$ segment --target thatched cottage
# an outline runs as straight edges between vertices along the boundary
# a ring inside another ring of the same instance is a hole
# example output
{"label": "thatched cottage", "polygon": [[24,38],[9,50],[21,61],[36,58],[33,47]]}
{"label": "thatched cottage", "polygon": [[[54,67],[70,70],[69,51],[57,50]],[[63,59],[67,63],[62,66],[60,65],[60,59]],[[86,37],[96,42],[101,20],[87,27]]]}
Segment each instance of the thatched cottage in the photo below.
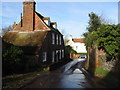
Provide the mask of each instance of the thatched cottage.
{"label": "thatched cottage", "polygon": [[64,45],[63,36],[59,31],[57,28],[57,24],[56,22],[52,22],[50,21],[50,17],[43,17],[42,15],[35,11],[35,4],[36,4],[34,0],[29,0],[31,1],[24,1],[23,4],[23,16],[21,16],[21,20],[18,24],[14,23],[13,26],[13,30],[11,31],[6,32],[4,36],[3,37],[3,41],[9,44],[11,44],[17,46],[18,46],[23,49],[24,53],[25,56],[30,60],[31,64],[35,64],[39,65],[45,63],[53,63],[57,62],[61,60],[63,60],[64,56]]}

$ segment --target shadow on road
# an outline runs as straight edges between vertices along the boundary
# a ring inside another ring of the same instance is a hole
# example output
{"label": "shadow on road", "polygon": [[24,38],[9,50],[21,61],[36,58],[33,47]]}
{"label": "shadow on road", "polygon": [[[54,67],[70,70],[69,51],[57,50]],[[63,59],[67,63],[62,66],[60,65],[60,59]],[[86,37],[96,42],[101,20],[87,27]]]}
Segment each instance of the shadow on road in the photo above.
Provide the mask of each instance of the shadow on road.
{"label": "shadow on road", "polygon": [[36,80],[30,84],[25,86],[25,87],[22,88],[90,88],[91,86],[86,79],[84,75],[80,69],[81,67],[82,69],[82,62],[77,60],[78,59],[74,60],[70,62],[58,69],[50,72],[46,74],[42,75]]}

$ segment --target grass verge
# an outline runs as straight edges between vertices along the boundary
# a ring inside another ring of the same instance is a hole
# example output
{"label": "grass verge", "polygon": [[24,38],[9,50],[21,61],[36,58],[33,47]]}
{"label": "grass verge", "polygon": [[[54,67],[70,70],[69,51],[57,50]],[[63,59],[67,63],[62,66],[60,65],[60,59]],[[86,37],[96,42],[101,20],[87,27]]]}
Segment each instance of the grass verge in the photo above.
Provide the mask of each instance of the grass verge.
{"label": "grass verge", "polygon": [[31,81],[32,80],[33,80],[41,75],[41,74],[49,72],[50,71],[35,71],[37,72],[33,72],[22,74],[18,74],[7,76],[2,78],[2,84],[3,82],[2,86],[3,90],[5,88],[19,88],[23,86],[25,84]]}
{"label": "grass verge", "polygon": [[102,78],[108,75],[109,73],[110,72],[99,67],[95,69],[95,75]]}
{"label": "grass verge", "polygon": [[97,81],[97,85],[101,85],[100,84],[103,86],[108,88],[119,87],[118,83],[119,83],[117,76],[117,73],[110,71],[105,70],[99,67],[95,69],[95,79],[94,77],[95,81],[96,83]]}
{"label": "grass verge", "polygon": [[23,87],[27,84],[28,84],[32,81],[36,80],[36,78],[38,78],[42,75],[49,72],[49,71],[54,70],[55,70],[60,67],[64,65],[70,61],[68,59],[67,61],[54,63],[54,64],[46,66],[43,67],[43,70],[41,70],[41,68],[36,70],[35,72],[31,72],[23,74],[16,74],[3,77],[2,78],[2,87],[3,89],[8,88],[19,88]]}

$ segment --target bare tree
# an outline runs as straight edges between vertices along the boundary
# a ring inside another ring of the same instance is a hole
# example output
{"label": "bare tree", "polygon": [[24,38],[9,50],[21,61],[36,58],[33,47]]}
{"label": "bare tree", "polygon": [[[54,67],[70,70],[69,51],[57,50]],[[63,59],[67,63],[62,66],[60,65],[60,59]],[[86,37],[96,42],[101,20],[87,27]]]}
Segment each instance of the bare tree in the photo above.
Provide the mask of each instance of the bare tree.
{"label": "bare tree", "polygon": [[68,35],[65,30],[64,28],[61,32],[63,34],[64,44],[66,45],[67,44],[69,40],[67,39]]}
{"label": "bare tree", "polygon": [[14,30],[13,29],[13,28],[10,24],[10,26],[2,28],[1,35],[2,36],[8,31]]}
{"label": "bare tree", "polygon": [[112,20],[111,20],[107,18],[106,20],[106,16],[105,18],[103,14],[100,16],[101,22],[101,24],[113,24]]}

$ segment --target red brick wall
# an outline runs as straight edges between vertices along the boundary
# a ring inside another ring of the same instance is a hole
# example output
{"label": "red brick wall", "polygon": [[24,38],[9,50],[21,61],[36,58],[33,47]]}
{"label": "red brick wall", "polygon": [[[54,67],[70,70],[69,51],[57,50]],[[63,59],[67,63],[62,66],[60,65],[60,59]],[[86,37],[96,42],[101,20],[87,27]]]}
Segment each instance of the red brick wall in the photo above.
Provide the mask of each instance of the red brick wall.
{"label": "red brick wall", "polygon": [[81,54],[70,54],[70,58],[78,58],[80,55]]}
{"label": "red brick wall", "polygon": [[42,19],[42,17],[40,17],[38,13],[35,12],[35,2],[32,2],[27,1],[23,2],[24,7],[23,5],[23,16],[21,20],[18,24],[14,25],[16,24],[13,24],[14,31],[30,31],[37,30],[41,30],[45,29],[50,30],[47,26]]}
{"label": "red brick wall", "polygon": [[35,6],[35,2],[23,2],[24,5],[23,10],[23,18],[22,25],[23,23],[22,27],[22,31],[33,31],[34,29],[34,19],[35,15],[34,17]]}

